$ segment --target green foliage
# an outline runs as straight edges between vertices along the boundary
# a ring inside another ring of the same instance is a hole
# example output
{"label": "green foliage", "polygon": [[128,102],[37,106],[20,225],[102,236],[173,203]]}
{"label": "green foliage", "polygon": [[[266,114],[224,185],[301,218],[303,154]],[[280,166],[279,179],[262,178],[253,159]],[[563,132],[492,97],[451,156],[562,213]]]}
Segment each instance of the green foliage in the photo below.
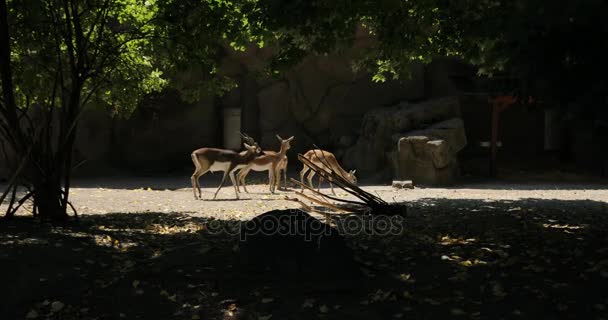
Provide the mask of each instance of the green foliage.
{"label": "green foliage", "polygon": [[[307,54],[325,54],[351,48],[356,37],[371,37],[353,62],[354,70],[372,70],[374,82],[400,78],[409,75],[408,68],[413,61],[427,63],[437,56],[458,56],[478,66],[481,74],[507,73],[526,78],[535,91],[558,92],[578,82],[567,80],[590,74],[597,63],[604,67],[606,21],[600,15],[608,9],[603,1],[586,0],[565,4],[536,0],[527,1],[467,0],[458,1],[432,0],[417,1],[409,0],[339,0],[333,1],[283,0],[130,0],[110,1],[103,21],[96,21],[96,15],[106,2],[99,0],[77,1],[82,10],[83,29],[92,31],[88,53],[103,56],[92,64],[86,90],[93,93],[94,101],[110,105],[117,111],[129,113],[144,95],[169,85],[179,90],[187,100],[195,100],[204,96],[225,92],[235,86],[233,80],[218,74],[221,58],[231,51],[243,52],[254,46],[272,48],[274,54],[267,64],[268,75],[275,75],[303,59]],[[54,43],[58,30],[52,27],[51,7],[57,8],[60,1],[12,0],[9,4],[13,28],[13,55],[18,97],[21,105],[36,103],[49,96],[49,84],[56,76]],[[62,59],[67,60],[67,45],[61,44]],[[599,50],[588,50],[589,44],[596,44]]]}
{"label": "green foliage", "polygon": [[[156,26],[152,23],[157,11],[155,1],[124,0],[116,1],[91,0],[87,1],[72,1],[74,11],[80,15],[79,25],[73,27],[82,29],[84,37],[79,45],[76,35],[70,36],[65,20],[66,14],[62,1],[15,0],[9,3],[13,62],[16,89],[15,90],[19,106],[26,107],[33,103],[53,104],[54,93],[58,88],[52,85],[58,81],[65,87],[72,81],[67,67],[72,58],[81,63],[86,73],[79,75],[83,81],[83,104],[91,102],[111,106],[114,110],[127,113],[133,110],[143,95],[160,90],[165,86],[166,80],[162,78],[163,73],[153,63],[153,51],[152,40]],[[57,95],[56,99],[58,104],[64,103],[65,95]]]}
{"label": "green foliage", "polygon": [[252,24],[245,12],[247,7],[252,5],[253,1],[201,0],[170,0],[168,1],[159,1],[157,18],[154,22],[156,30],[156,36],[154,40],[154,55],[156,64],[166,72],[169,85],[177,89],[182,93],[182,97],[190,101],[196,100],[202,97],[225,92],[233,88],[235,84],[232,79],[218,75],[219,63],[228,50],[245,51],[247,47],[254,43],[263,46],[265,42],[265,32],[259,28],[259,24]]}
{"label": "green foliage", "polygon": [[275,46],[277,52],[270,66],[272,70],[280,70],[296,63],[308,54],[324,54],[351,47],[354,39],[369,34],[373,37],[353,63],[355,69],[372,71],[374,82],[408,76],[408,68],[413,61],[427,63],[438,56],[457,56],[479,67],[480,74],[487,75],[504,74],[525,80],[521,89],[540,96],[570,99],[591,87],[597,92],[608,88],[596,71],[608,68],[605,56],[608,50],[608,21],[603,16],[608,10],[606,1],[586,0],[564,3],[557,1],[531,0],[500,1],[496,0],[462,0],[458,1],[436,0],[385,0],[381,1],[363,0],[312,1],[304,0],[260,0],[246,2],[242,9],[250,25],[255,25],[248,36],[263,34],[267,45]]}

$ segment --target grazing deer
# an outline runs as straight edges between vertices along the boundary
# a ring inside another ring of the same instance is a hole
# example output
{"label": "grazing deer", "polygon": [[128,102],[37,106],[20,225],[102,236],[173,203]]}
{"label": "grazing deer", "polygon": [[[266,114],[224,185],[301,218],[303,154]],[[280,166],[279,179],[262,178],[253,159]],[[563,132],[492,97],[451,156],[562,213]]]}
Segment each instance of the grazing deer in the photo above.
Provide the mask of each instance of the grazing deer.
{"label": "grazing deer", "polygon": [[[327,171],[334,171],[348,181],[356,185],[357,181],[355,174],[356,170],[346,171],[339,165],[334,155],[330,152],[318,149],[314,149],[307,152],[302,156],[317,166]],[[314,188],[312,181],[312,177],[317,173],[305,164],[300,173],[300,180],[303,185],[304,183],[304,175],[308,172],[307,180],[311,188]],[[319,181],[318,190],[320,191],[321,183],[325,180],[321,177],[319,177]],[[329,181],[332,193],[335,195],[331,178]],[[305,189],[302,185],[302,191]]]}
{"label": "grazing deer", "polygon": [[246,188],[245,179],[247,175],[251,170],[256,171],[269,171],[269,188],[271,193],[274,193],[276,186],[280,184],[280,174],[281,170],[284,170],[285,185],[286,188],[286,170],[288,162],[286,153],[291,147],[290,143],[294,138],[293,136],[287,139],[283,139],[278,135],[276,135],[281,144],[279,152],[268,151],[264,151],[264,154],[257,157],[252,161],[243,167],[239,173],[237,179],[237,183],[242,184],[245,192],[248,192]]}
{"label": "grazing deer", "polygon": [[[231,150],[211,148],[201,148],[192,152],[191,157],[196,169],[191,177],[191,180],[195,199],[201,198],[201,193],[199,181],[200,177],[209,171],[213,172],[218,171],[223,171],[224,173],[222,180],[212,199],[215,199],[219,191],[222,187],[227,177],[229,175],[235,190],[236,198],[239,199],[237,185],[234,173],[238,167],[242,167],[254,160],[256,156],[260,154],[261,150],[257,144],[251,145],[244,143],[245,152],[238,153]],[[198,198],[197,197],[197,189],[198,191]]]}

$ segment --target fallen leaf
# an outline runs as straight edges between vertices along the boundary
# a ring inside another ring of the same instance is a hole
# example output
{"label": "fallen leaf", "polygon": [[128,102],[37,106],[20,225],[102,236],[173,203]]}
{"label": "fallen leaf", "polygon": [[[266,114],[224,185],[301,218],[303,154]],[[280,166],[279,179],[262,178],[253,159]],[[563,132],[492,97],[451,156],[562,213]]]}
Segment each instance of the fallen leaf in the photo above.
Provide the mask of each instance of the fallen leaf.
{"label": "fallen leaf", "polygon": [[322,305],[319,307],[319,311],[322,313],[326,313],[330,310],[329,309],[326,305]]}
{"label": "fallen leaf", "polygon": [[424,301],[425,302],[432,305],[439,305],[442,304],[438,301],[434,300],[430,298],[425,298]]}
{"label": "fallen leaf", "polygon": [[463,266],[468,267],[472,266],[474,264],[469,260],[464,260],[466,261],[461,261],[459,264]]}
{"label": "fallen leaf", "polygon": [[405,281],[409,280],[411,277],[411,275],[409,274],[407,274],[403,273],[405,274],[400,274],[399,276],[400,280]]}
{"label": "fallen leaf", "polygon": [[493,294],[497,297],[502,297],[506,296],[506,293],[504,291],[503,287],[498,283],[496,283],[492,288],[492,290]]}
{"label": "fallen leaf", "polygon": [[58,301],[53,301],[55,302],[51,303],[51,311],[54,312],[58,312],[62,310],[65,305],[62,302]]}
{"label": "fallen leaf", "polygon": [[450,311],[452,315],[464,315],[465,313],[462,309],[456,308],[452,308],[454,309],[450,309],[452,310]]}
{"label": "fallen leaf", "polygon": [[302,307],[303,308],[312,308],[314,305],[315,300],[313,299],[307,299],[303,302]]}
{"label": "fallen leaf", "polygon": [[26,315],[26,319],[36,319],[39,315],[37,311],[35,310],[30,310]]}

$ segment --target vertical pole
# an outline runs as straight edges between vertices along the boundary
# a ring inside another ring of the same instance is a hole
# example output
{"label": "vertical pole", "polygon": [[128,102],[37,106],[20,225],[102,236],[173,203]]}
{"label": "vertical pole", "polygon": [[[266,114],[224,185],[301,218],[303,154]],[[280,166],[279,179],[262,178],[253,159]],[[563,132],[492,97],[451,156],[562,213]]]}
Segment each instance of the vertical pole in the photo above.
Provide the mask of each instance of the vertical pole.
{"label": "vertical pole", "polygon": [[500,113],[499,108],[497,101],[493,101],[492,107],[491,132],[490,155],[489,171],[490,177],[496,177],[497,173],[497,166],[496,162],[497,156],[498,128],[499,124],[499,117]]}
{"label": "vertical pole", "polygon": [[497,163],[498,133],[499,127],[500,113],[512,105],[517,101],[517,98],[513,96],[499,96],[493,99],[489,99],[488,102],[492,104],[492,115],[490,151],[490,173],[489,171],[491,177],[496,177],[497,173]]}

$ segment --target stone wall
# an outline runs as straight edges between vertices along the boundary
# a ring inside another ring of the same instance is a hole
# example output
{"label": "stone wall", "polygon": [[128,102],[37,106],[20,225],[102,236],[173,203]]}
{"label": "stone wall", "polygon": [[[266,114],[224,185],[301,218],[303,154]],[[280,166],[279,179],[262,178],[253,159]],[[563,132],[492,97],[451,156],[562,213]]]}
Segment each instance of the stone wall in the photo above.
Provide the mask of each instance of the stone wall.
{"label": "stone wall", "polygon": [[226,58],[233,63],[241,63],[241,68],[229,64],[231,76],[237,79],[240,87],[221,98],[221,105],[226,108],[243,108],[242,130],[258,139],[262,147],[272,149],[279,147],[274,134],[296,136],[293,153],[304,152],[315,145],[332,150],[340,146],[349,146],[356,140],[363,115],[370,109],[391,105],[404,100],[416,100],[424,98],[424,66],[417,64],[412,66],[412,78],[404,81],[391,81],[384,83],[373,83],[369,74],[365,73],[356,74],[351,69],[349,55],[309,56],[278,79],[255,78],[256,61],[263,60],[267,52],[258,49],[258,55],[251,55]]}
{"label": "stone wall", "polygon": [[139,173],[164,173],[183,170],[191,166],[190,152],[198,147],[217,145],[219,116],[212,99],[191,104],[181,101],[176,93],[168,92],[157,98],[146,100],[129,118],[112,118],[105,110],[93,109],[87,110],[81,119],[75,150],[77,159],[86,160],[81,167],[77,169],[76,174],[93,175],[103,174],[107,172],[124,171]]}

